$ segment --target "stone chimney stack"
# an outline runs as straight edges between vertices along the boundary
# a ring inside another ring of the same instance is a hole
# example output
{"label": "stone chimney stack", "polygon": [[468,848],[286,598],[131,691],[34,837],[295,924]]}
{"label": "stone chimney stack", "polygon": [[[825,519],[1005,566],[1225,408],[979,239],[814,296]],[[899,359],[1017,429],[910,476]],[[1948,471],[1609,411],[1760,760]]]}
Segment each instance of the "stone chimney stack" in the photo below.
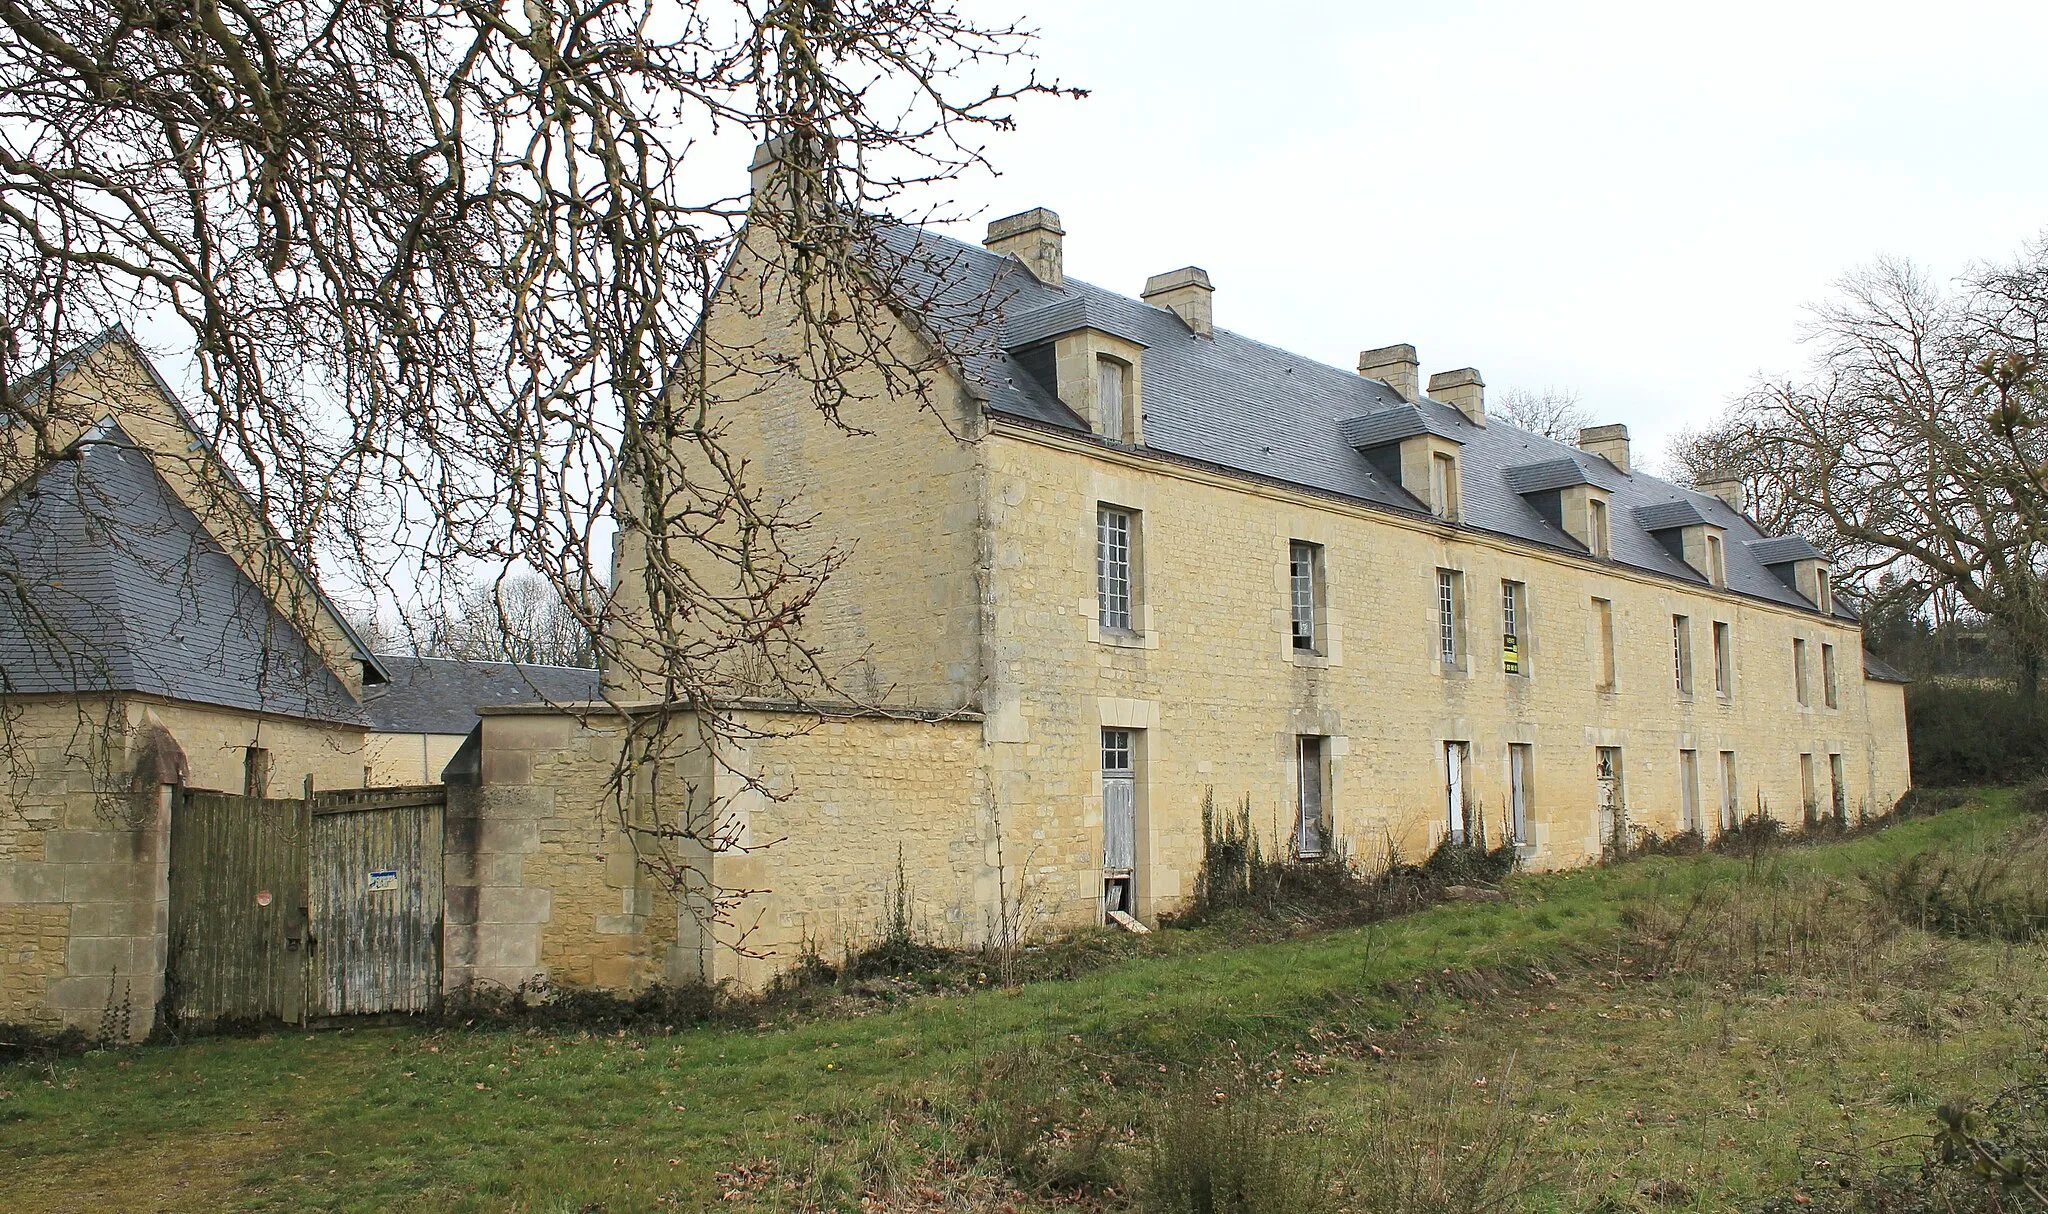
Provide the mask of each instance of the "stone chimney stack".
{"label": "stone chimney stack", "polygon": [[1414,402],[1420,395],[1419,359],[1414,345],[1404,343],[1363,351],[1359,356],[1358,373],[1364,377],[1381,381],[1391,388],[1405,401]]}
{"label": "stone chimney stack", "polygon": [[983,246],[1000,255],[1015,255],[1040,282],[1055,288],[1063,288],[1063,232],[1058,215],[1049,209],[1035,208],[1029,211],[994,221],[989,224]]}
{"label": "stone chimney stack", "polygon": [[1730,473],[1720,473],[1701,480],[1694,486],[1697,491],[1719,499],[1738,513],[1744,513],[1746,503],[1743,481],[1738,475]]}
{"label": "stone chimney stack", "polygon": [[1196,335],[1211,339],[1214,333],[1212,300],[1213,287],[1205,270],[1190,266],[1148,278],[1141,298],[1147,303],[1173,312],[1181,318]]}
{"label": "stone chimney stack", "polygon": [[[758,145],[750,165],[750,187],[755,205],[773,202],[778,205],[787,205],[788,183],[777,181],[786,171],[799,171],[784,165],[807,164],[812,171],[822,170],[834,155],[836,146],[833,140],[813,137],[808,149],[809,155],[791,155],[806,151],[805,146],[790,134],[776,136]],[[783,195],[779,198],[771,198],[779,191]]]}
{"label": "stone chimney stack", "polygon": [[1483,379],[1476,368],[1467,368],[1433,374],[1428,381],[1428,394],[1431,398],[1457,407],[1474,426],[1484,427],[1486,423]]}
{"label": "stone chimney stack", "polygon": [[1620,424],[1610,424],[1581,429],[1578,444],[1580,449],[1605,459],[1626,475],[1630,472],[1630,444],[1627,426]]}

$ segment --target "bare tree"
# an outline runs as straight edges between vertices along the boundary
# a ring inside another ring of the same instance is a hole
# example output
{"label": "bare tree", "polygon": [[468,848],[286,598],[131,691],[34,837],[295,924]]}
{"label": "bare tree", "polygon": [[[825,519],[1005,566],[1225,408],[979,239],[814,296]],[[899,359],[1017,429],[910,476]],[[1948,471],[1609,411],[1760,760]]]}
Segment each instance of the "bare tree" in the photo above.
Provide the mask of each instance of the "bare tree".
{"label": "bare tree", "polygon": [[448,611],[430,622],[422,649],[424,655],[566,667],[594,667],[597,648],[578,618],[589,611],[567,603],[549,581],[532,574],[514,574],[493,580],[479,580],[457,598]]}
{"label": "bare tree", "polygon": [[[805,522],[764,497],[710,420],[711,366],[745,361],[702,340],[697,323],[742,239],[801,303],[787,355],[759,374],[837,418],[851,365],[881,369],[891,394],[916,399],[948,357],[943,323],[915,357],[886,346],[886,317],[954,313],[926,296],[943,277],[885,238],[901,198],[984,162],[979,141],[1022,96],[1059,91],[1019,67],[1029,36],[1015,26],[979,24],[938,0],[343,0],[0,0],[0,408],[20,423],[0,450],[0,485],[11,485],[65,448],[87,420],[30,375],[110,323],[143,315],[194,359],[194,419],[299,566],[330,578],[380,588],[393,573],[521,566],[543,578],[599,651],[633,648],[662,704],[634,727],[657,735],[673,711],[716,729],[720,673],[738,661],[812,690],[820,680],[793,627],[834,561],[785,542]],[[780,148],[769,207],[716,183],[698,149],[727,133]],[[659,537],[634,575],[646,611],[620,622],[597,559],[617,506],[622,529]],[[668,821],[655,841],[682,845],[695,826]]]}
{"label": "bare tree", "polygon": [[1842,281],[1837,299],[1816,308],[1809,335],[1818,352],[1806,378],[1761,384],[1736,406],[1710,445],[1712,456],[1756,483],[1802,531],[1823,532],[1829,550],[1850,575],[1888,573],[1895,592],[1923,600],[1950,595],[1994,624],[2014,644],[2026,690],[2036,690],[2048,634],[2048,380],[2043,377],[2044,319],[2048,319],[2048,241],[2003,265],[1979,270],[1946,291],[1908,263],[1883,261]]}
{"label": "bare tree", "polygon": [[1593,423],[1592,413],[1584,407],[1576,391],[1546,387],[1539,391],[1509,387],[1487,406],[1489,414],[1510,425],[1561,443],[1575,444],[1580,431]]}

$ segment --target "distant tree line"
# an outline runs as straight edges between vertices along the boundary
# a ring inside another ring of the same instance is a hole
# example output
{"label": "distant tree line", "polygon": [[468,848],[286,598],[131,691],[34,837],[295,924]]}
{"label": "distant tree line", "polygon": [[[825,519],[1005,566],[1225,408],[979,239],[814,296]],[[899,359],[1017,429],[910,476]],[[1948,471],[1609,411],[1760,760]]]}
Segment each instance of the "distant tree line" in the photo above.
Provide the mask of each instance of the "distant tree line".
{"label": "distant tree line", "polygon": [[597,644],[583,621],[593,613],[576,611],[549,580],[530,574],[510,574],[501,578],[475,580],[434,606],[408,613],[395,620],[358,618],[354,626],[376,652],[578,668],[597,667]]}

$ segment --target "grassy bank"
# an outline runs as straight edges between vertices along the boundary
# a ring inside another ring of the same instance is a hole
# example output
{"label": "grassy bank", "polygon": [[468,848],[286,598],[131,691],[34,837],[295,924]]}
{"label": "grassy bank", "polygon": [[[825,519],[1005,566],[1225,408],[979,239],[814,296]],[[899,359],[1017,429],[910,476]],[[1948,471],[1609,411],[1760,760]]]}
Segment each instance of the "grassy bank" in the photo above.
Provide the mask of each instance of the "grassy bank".
{"label": "grassy bank", "polygon": [[1162,1110],[1175,1102],[1258,1103],[1265,1136],[1312,1144],[1333,1186],[1359,1208],[1398,1209],[1354,1173],[1476,1158],[1519,1189],[1508,1208],[1726,1208],[1796,1184],[1819,1152],[1925,1129],[1934,1103],[1957,1091],[1985,1091],[2038,1059],[2048,1027],[2048,968],[2039,948],[1905,925],[1868,882],[1922,854],[2009,855],[2036,825],[1999,797],[1833,846],[1776,850],[1760,858],[1655,858],[1612,868],[1514,879],[1506,903],[1446,905],[1387,923],[1254,947],[1232,947],[1224,928],[1158,933],[1130,957],[1068,981],[920,1000],[857,1017],[643,1035],[387,1029],[197,1042],[0,1070],[0,1202],[19,1209],[432,1209],[861,1208],[906,1210],[1120,1204],[1119,1177],[1157,1173]]}

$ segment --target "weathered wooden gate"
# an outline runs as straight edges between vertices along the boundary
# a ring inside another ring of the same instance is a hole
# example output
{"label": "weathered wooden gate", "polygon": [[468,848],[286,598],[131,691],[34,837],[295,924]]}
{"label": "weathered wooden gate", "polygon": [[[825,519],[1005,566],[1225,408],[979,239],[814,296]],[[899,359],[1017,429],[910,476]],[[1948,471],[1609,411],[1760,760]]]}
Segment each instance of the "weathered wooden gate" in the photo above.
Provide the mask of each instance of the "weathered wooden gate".
{"label": "weathered wooden gate", "polygon": [[432,786],[351,790],[316,794],[311,805],[311,907],[317,944],[312,959],[311,1015],[427,1011],[440,994],[445,788]]}
{"label": "weathered wooden gate", "polygon": [[325,792],[294,800],[254,798],[200,790],[185,790],[173,810],[171,827],[168,1010],[177,1021],[203,1023],[242,1020],[304,1021],[317,1016],[429,1010],[440,992],[445,789],[437,785]]}
{"label": "weathered wooden gate", "polygon": [[309,904],[307,893],[308,802],[301,800],[264,799],[187,789],[172,808],[169,868],[169,947],[166,994],[169,1012],[178,1023],[273,1019],[296,1022],[304,1018]]}

